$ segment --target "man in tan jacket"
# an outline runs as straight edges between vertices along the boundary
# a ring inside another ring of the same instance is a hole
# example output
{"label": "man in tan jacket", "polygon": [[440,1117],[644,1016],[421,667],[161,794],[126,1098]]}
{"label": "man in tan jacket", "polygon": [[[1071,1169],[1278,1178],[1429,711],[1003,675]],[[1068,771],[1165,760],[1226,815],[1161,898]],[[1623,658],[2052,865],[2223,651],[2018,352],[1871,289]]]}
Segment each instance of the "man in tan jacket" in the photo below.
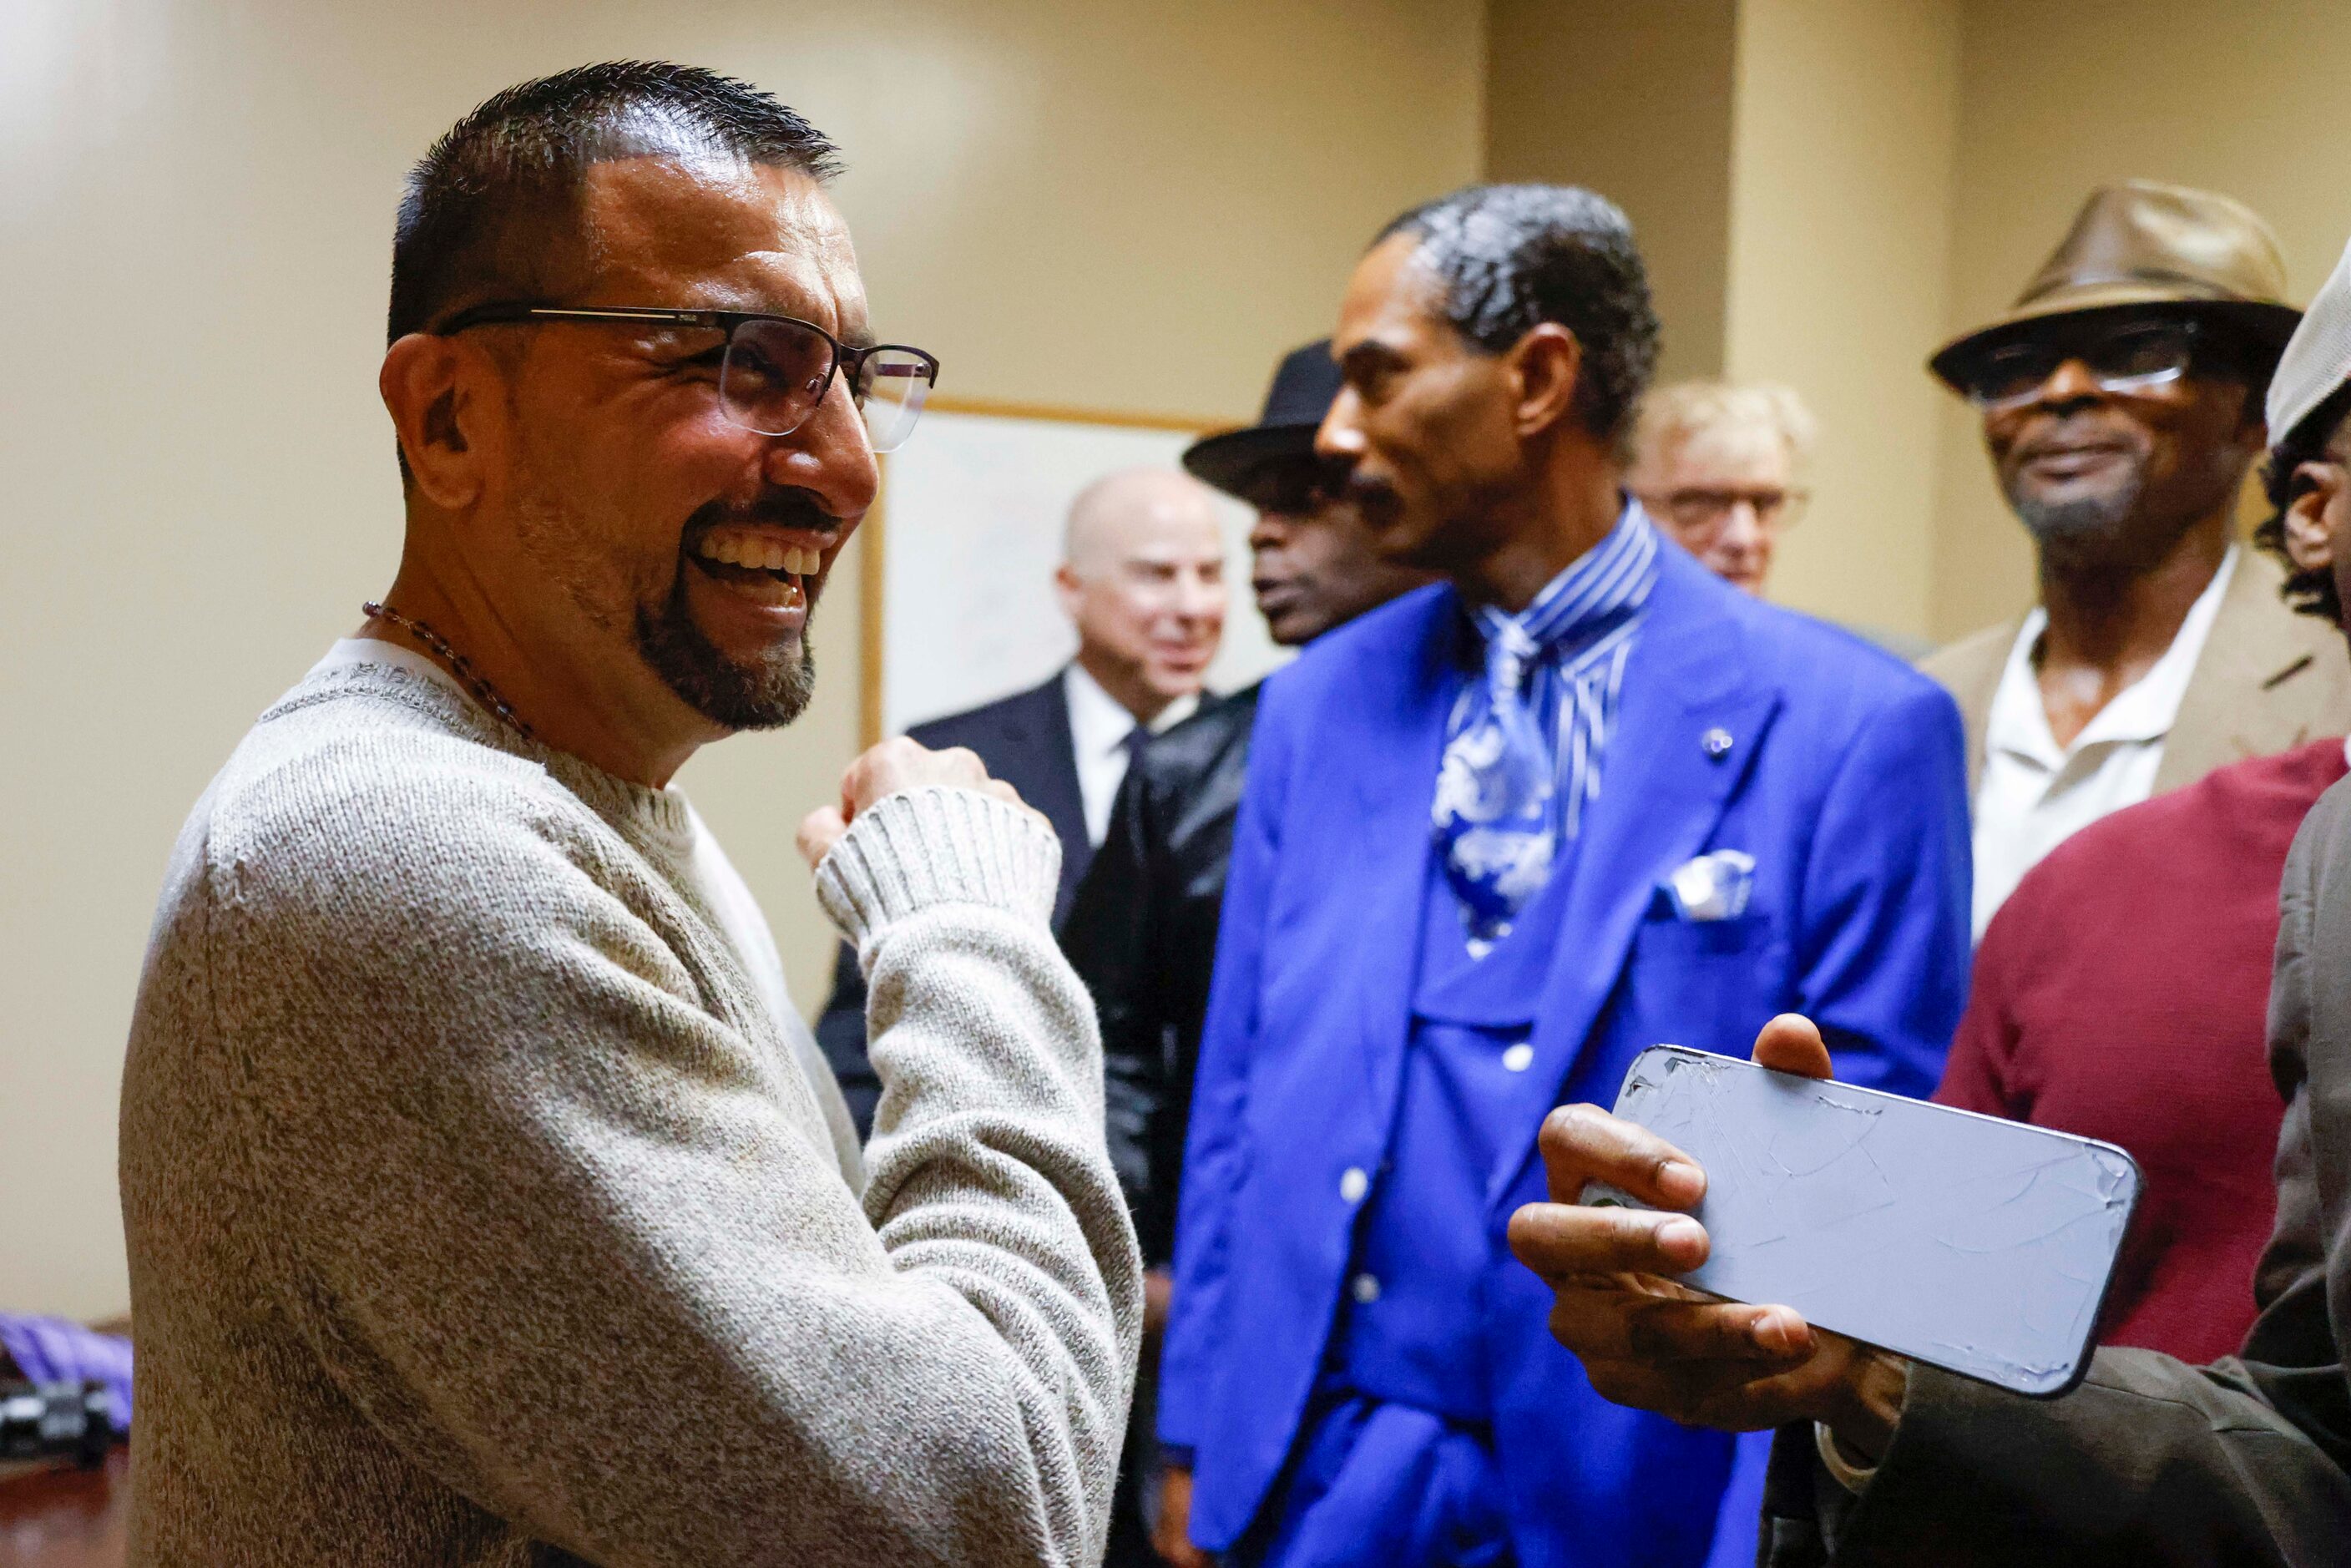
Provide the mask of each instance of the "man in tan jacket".
{"label": "man in tan jacket", "polygon": [[2195,779],[2216,766],[2351,729],[2351,677],[2319,625],[2282,604],[2280,568],[2235,542],[2235,500],[2265,441],[2261,397],[2300,312],[2283,302],[2284,267],[2267,225],[2240,203],[2211,193],[2136,181],[2094,192],[2062,243],[2007,315],[1944,346],[1929,367],[1982,413],[1986,444],[2007,502],[2034,538],[2041,602],[2023,615],[1942,649],[1922,665],[1954,693],[1967,724],[1974,821],[1976,935],[2030,867],[2068,835],[2110,811]]}

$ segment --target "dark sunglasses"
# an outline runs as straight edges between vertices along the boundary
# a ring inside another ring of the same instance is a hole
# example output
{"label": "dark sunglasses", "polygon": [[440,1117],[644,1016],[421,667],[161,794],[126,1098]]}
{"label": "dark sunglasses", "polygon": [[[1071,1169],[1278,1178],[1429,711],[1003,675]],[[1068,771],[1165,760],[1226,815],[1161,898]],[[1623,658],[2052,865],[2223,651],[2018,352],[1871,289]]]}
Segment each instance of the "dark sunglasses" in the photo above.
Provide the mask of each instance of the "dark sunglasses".
{"label": "dark sunglasses", "polygon": [[2101,389],[2119,396],[2144,392],[2179,380],[2193,368],[2199,350],[2199,323],[2192,320],[2153,321],[2140,320],[2005,343],[1982,352],[1958,370],[1958,379],[1970,401],[1984,410],[2011,406],[2030,401],[2066,361],[2080,361]]}
{"label": "dark sunglasses", "polygon": [[812,323],[788,317],[749,312],[642,308],[551,307],[521,302],[492,302],[464,309],[437,329],[437,335],[452,335],[475,327],[553,321],[669,325],[725,333],[719,376],[720,408],[730,422],[759,434],[782,436],[796,431],[820,406],[836,373],[844,373],[876,453],[893,451],[908,438],[937,378],[939,361],[925,351],[901,344],[851,347]]}
{"label": "dark sunglasses", "polygon": [[1249,472],[1235,489],[1240,499],[1254,509],[1280,516],[1301,517],[1322,508],[1345,491],[1348,468],[1344,463],[1335,464],[1310,456],[1270,459]]}

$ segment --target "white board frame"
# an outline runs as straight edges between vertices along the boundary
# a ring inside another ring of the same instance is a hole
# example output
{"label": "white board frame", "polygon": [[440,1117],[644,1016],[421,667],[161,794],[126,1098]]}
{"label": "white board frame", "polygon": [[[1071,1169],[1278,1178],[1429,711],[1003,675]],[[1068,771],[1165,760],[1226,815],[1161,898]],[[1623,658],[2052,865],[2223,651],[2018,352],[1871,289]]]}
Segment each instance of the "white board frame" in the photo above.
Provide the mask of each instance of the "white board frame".
{"label": "white board frame", "polygon": [[[908,645],[907,627],[915,624],[903,601],[914,596],[929,601],[935,620],[940,584],[926,580],[914,593],[902,570],[893,592],[893,549],[931,538],[932,518],[909,519],[891,490],[892,471],[922,460],[923,427],[906,448],[886,459],[883,498],[863,522],[859,591],[862,614],[860,707],[860,743],[867,745],[942,711],[1009,694],[1049,675],[1050,666],[996,669],[945,704],[913,697],[893,703],[890,673],[891,659],[952,657],[944,649],[918,656]],[[1163,433],[1181,439],[1168,448],[1168,460],[1188,440],[1230,422],[968,398],[934,398],[931,412],[975,418],[966,435],[985,435],[977,421],[1018,422],[1007,434],[1025,444],[1052,440],[1058,429],[1081,437],[1109,432]],[[1228,577],[1231,591],[1223,650],[1211,671],[1211,687],[1228,691],[1259,677],[1290,656],[1267,639],[1250,597],[1246,535],[1250,514],[1237,502],[1227,502]],[[1002,522],[1021,529],[1027,567],[1015,584],[1029,609],[1050,602],[1050,588],[1040,576],[1040,534],[1049,529],[1055,553],[1066,502],[1088,478],[1081,460],[1070,475],[1041,476],[1028,494],[1014,476],[994,504],[1016,506],[1019,515]],[[934,506],[936,486],[906,482],[904,506]],[[935,688],[943,684],[935,677],[907,685]],[[967,525],[984,535],[988,518]],[[1102,446],[1099,441],[1080,441],[1071,444]]]}

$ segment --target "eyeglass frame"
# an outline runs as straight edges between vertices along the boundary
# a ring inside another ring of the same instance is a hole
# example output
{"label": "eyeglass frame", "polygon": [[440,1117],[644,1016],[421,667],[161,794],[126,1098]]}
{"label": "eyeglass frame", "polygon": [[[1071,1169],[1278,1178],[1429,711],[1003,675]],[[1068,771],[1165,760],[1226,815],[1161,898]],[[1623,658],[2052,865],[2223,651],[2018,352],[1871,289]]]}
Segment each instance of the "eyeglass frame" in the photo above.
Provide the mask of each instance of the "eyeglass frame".
{"label": "eyeglass frame", "polygon": [[770,312],[664,308],[547,306],[523,301],[490,301],[465,308],[429,332],[435,336],[452,336],[478,326],[524,324],[538,321],[572,321],[684,326],[724,332],[726,349],[731,350],[734,335],[740,327],[753,321],[776,321],[812,331],[831,349],[824,382],[810,402],[809,413],[787,431],[760,431],[744,424],[757,434],[778,437],[794,434],[820,409],[844,361],[850,366],[852,396],[862,411],[864,402],[856,392],[858,372],[870,357],[890,350],[916,356],[927,366],[926,384],[935,391],[941,363],[935,355],[911,345],[882,342],[861,347],[845,343],[822,327],[804,319]]}
{"label": "eyeglass frame", "polygon": [[[2108,377],[2089,363],[2091,332],[2086,322],[2064,335],[2068,340],[2053,344],[2025,332],[1980,351],[1973,361],[1977,367],[2002,350],[2018,347],[2041,347],[2059,356],[2026,391],[1998,398],[1983,395],[1969,383],[1961,393],[1971,407],[1987,413],[2022,408],[2036,399],[2042,388],[2068,362],[2079,362],[2102,392],[2113,396],[2138,395],[2178,382],[2195,371],[2199,360],[2213,350],[2214,341],[2205,331],[2205,323],[2197,318],[2148,314],[2129,316],[2107,323],[2094,337],[2103,342],[2133,331],[2157,329],[2176,333],[2187,342],[2186,356],[2178,367],[2142,376]],[[1965,383],[1973,382],[1966,366],[1954,367],[1955,378]]]}
{"label": "eyeglass frame", "polygon": [[[1694,532],[1702,530],[1708,540],[1719,533],[1734,510],[1743,503],[1756,515],[1758,526],[1774,531],[1794,527],[1812,500],[1810,489],[1801,486],[1781,486],[1778,504],[1768,517],[1752,493],[1727,491],[1717,487],[1692,486],[1671,491],[1635,493],[1644,508],[1672,522],[1676,527]],[[1729,497],[1715,512],[1711,521],[1689,524],[1675,514],[1675,503],[1683,497],[1702,497],[1719,499]]]}

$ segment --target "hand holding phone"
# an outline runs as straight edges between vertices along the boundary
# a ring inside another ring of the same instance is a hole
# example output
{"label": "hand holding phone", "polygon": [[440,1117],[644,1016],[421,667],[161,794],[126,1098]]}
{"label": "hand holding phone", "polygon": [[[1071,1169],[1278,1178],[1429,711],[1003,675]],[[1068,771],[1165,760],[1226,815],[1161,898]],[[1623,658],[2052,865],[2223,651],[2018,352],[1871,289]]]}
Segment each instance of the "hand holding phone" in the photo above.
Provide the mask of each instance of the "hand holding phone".
{"label": "hand holding phone", "polygon": [[[1547,1118],[1539,1138],[1552,1200],[1522,1206],[1509,1223],[1511,1249],[1554,1291],[1549,1326],[1605,1398],[1692,1425],[1740,1431],[1817,1420],[1834,1433],[1841,1448],[1865,1462],[1882,1453],[1896,1424],[1909,1375],[1907,1359],[1813,1326],[1787,1305],[1729,1301],[1685,1284],[1683,1277],[1707,1261],[1711,1242],[1705,1227],[1690,1216],[1708,1194],[1708,1177],[1696,1160],[1655,1133],[1587,1104],[1561,1107]],[[1817,1027],[1801,1015],[1783,1014],[1765,1023],[1754,1045],[1758,1063],[1804,1078],[1826,1080],[1832,1064]],[[1585,1206],[1581,1194],[1595,1180],[1628,1194],[1640,1207]]]}
{"label": "hand holding phone", "polygon": [[[2097,1318],[2140,1183],[2128,1153],[2109,1144],[1885,1093],[1782,1072],[1678,1046],[1655,1046],[1634,1061],[1614,1110],[1616,1118],[1646,1128],[1694,1159],[1706,1174],[1706,1194],[1693,1212],[1710,1239],[1707,1261],[1681,1277],[1687,1285],[1736,1301],[1786,1304],[1817,1326],[2028,1396],[2051,1396],[2073,1387],[2086,1367]],[[1603,1183],[1581,1195],[1587,1205],[1636,1201]]]}

